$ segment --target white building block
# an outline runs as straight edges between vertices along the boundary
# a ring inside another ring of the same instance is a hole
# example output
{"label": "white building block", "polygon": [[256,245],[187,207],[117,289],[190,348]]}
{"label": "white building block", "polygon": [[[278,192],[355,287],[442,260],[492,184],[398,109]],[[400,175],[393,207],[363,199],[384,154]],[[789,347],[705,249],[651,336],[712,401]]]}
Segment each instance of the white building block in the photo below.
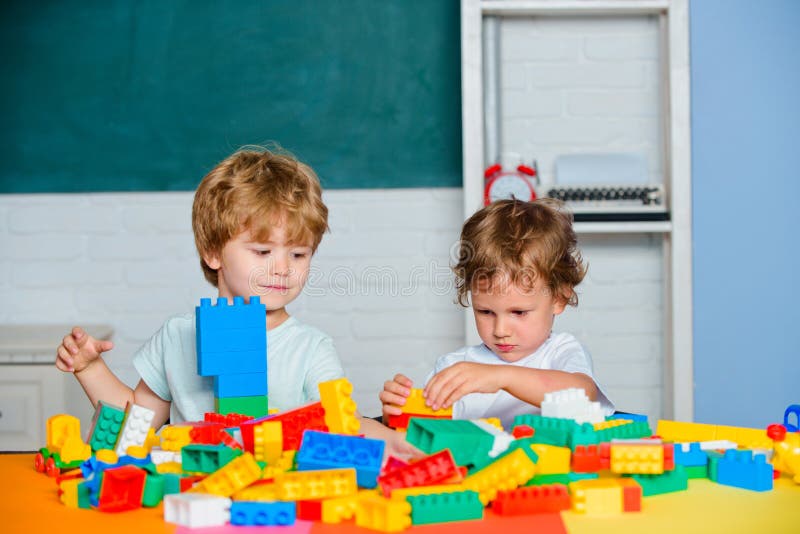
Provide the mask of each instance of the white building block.
{"label": "white building block", "polygon": [[129,446],[144,446],[154,415],[154,411],[144,407],[129,403],[125,418],[120,433],[115,451],[119,457],[126,454]]}
{"label": "white building block", "polygon": [[166,522],[172,523],[191,528],[217,526],[225,525],[230,520],[230,512],[231,500],[224,497],[206,494],[181,493],[164,495],[164,518]]}
{"label": "white building block", "polygon": [[506,451],[510,445],[516,438],[512,435],[502,430],[487,422],[479,420],[471,420],[474,424],[489,433],[493,435],[494,439],[492,448],[488,454],[490,457],[494,458]]}
{"label": "white building block", "polygon": [[180,451],[169,451],[158,448],[153,448],[150,452],[150,456],[152,464],[159,465],[165,463],[175,463],[182,464],[182,455]]}
{"label": "white building block", "polygon": [[579,423],[599,423],[605,420],[601,406],[599,402],[593,402],[589,400],[584,390],[577,388],[568,388],[568,389],[547,393],[545,395],[544,400],[541,404],[541,411],[543,416],[559,418],[572,419]]}

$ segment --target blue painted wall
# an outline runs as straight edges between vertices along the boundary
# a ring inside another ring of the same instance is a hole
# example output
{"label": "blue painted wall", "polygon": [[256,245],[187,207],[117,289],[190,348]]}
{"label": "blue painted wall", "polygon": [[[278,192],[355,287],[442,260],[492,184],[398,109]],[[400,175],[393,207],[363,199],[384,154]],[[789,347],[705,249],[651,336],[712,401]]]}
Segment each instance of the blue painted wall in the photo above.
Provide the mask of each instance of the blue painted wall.
{"label": "blue painted wall", "polygon": [[800,274],[800,67],[800,3],[796,0],[694,0],[690,1],[693,201],[695,420],[700,422],[760,427],[780,419],[787,404],[800,403],[800,315],[798,281]]}

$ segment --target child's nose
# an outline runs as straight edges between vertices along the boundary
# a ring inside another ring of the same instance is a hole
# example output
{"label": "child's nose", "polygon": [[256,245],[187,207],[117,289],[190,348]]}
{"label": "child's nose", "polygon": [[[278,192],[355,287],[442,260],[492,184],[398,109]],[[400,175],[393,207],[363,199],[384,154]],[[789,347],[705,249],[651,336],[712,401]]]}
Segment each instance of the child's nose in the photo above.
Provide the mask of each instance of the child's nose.
{"label": "child's nose", "polygon": [[282,255],[276,255],[273,259],[273,263],[272,268],[273,272],[278,275],[287,275],[289,271],[289,263],[288,258]]}
{"label": "child's nose", "polygon": [[494,336],[500,338],[505,337],[509,335],[507,326],[507,322],[501,317],[497,317],[494,322]]}

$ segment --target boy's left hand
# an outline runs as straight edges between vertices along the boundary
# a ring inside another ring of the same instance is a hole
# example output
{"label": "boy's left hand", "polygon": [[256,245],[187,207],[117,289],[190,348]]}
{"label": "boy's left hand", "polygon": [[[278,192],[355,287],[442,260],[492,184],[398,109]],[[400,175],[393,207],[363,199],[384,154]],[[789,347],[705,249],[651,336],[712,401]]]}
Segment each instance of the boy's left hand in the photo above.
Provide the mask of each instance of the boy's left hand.
{"label": "boy's left hand", "polygon": [[459,362],[443,370],[434,376],[426,385],[423,392],[427,404],[433,409],[448,408],[465,395],[471,393],[494,393],[501,389],[502,385],[501,376],[505,366],[499,365],[490,365],[467,362]]}

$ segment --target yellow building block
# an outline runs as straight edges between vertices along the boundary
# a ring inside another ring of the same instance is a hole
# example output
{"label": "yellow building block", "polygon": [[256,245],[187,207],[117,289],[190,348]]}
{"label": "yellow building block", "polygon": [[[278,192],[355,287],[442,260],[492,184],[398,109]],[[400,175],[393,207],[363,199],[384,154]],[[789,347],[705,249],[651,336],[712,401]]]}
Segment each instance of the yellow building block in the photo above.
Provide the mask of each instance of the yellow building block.
{"label": "yellow building block", "polygon": [[569,488],[573,511],[589,515],[615,515],[623,512],[623,494],[622,487],[613,479],[585,479],[569,483]]}
{"label": "yellow building block", "polygon": [[250,452],[245,452],[195,485],[190,491],[196,493],[208,493],[225,497],[229,497],[238,491],[250,485],[261,477],[261,469]]}
{"label": "yellow building block", "polygon": [[51,453],[60,452],[63,445],[68,438],[76,435],[80,440],[80,420],[76,417],[66,414],[59,414],[48,418],[46,425],[46,447]]}
{"label": "yellow building block", "polygon": [[517,449],[465,478],[460,485],[466,490],[472,490],[478,492],[481,502],[485,505],[494,500],[498,491],[504,491],[513,489],[529,481],[538,471],[536,465],[522,449]]}
{"label": "yellow building block", "polygon": [[97,461],[111,465],[118,463],[118,456],[114,450],[108,449],[103,449],[96,451],[95,457]]}
{"label": "yellow building block", "polygon": [[345,378],[335,379],[318,384],[322,405],[325,411],[325,423],[328,427],[330,432],[349,435],[358,435],[360,430],[360,420],[356,414],[356,403],[350,398],[354,386]]}
{"label": "yellow building block", "polygon": [[60,458],[64,463],[71,463],[77,461],[84,461],[91,457],[92,452],[90,445],[82,441],[79,435],[71,435],[64,441],[61,447]]}
{"label": "yellow building block", "polygon": [[711,441],[716,440],[716,427],[713,425],[672,421],[666,420],[658,420],[656,434],[664,440],[680,442]]}
{"label": "yellow building block", "polygon": [[737,443],[740,447],[750,449],[772,449],[772,441],[767,435],[765,430],[761,429],[737,427],[727,427],[735,429],[735,439],[730,440]]}
{"label": "yellow building block", "polygon": [[537,443],[530,446],[533,451],[538,455],[538,460],[536,463],[536,475],[555,474],[564,474],[570,472],[571,452],[569,448]]}
{"label": "yellow building block", "polygon": [[161,438],[156,432],[155,428],[150,428],[146,437],[145,440],[144,446],[148,452],[155,448],[161,448]]}
{"label": "yellow building block", "polygon": [[355,515],[357,508],[357,503],[361,494],[356,494],[348,496],[331,498],[323,500],[321,504],[321,522],[329,524],[336,524],[346,520],[352,519]]}
{"label": "yellow building block", "polygon": [[610,446],[610,470],[615,473],[622,474],[662,474],[664,471],[664,462],[663,445],[659,443],[654,445],[640,444],[627,444],[612,443]]}
{"label": "yellow building block", "polygon": [[254,426],[253,431],[254,448],[253,453],[256,460],[271,464],[279,460],[283,451],[283,444],[282,423],[279,421],[265,421]]}
{"label": "yellow building block", "polygon": [[160,474],[165,474],[169,473],[174,474],[183,474],[182,464],[178,462],[164,462],[156,465],[156,471]]}
{"label": "yellow building block", "polygon": [[499,418],[494,417],[490,418],[479,419],[480,422],[481,421],[491,425],[501,431],[505,431]]}
{"label": "yellow building block", "polygon": [[191,439],[190,435],[192,427],[188,425],[170,425],[161,430],[161,448],[164,450],[175,451],[179,451],[185,446],[191,444]]}
{"label": "yellow building block", "polygon": [[232,496],[233,500],[269,502],[278,500],[277,494],[278,490],[276,484],[272,483],[256,482],[236,492]]}
{"label": "yellow building block", "polygon": [[281,473],[275,480],[278,500],[293,501],[309,499],[321,499],[353,495],[357,492],[356,473],[354,468],[343,468],[315,471],[297,471]]}
{"label": "yellow building block", "polygon": [[78,489],[78,485],[84,481],[82,478],[62,480],[59,487],[61,492],[60,499],[63,504],[70,508],[79,508]]}
{"label": "yellow building block", "polygon": [[387,499],[375,494],[368,494],[359,497],[357,501],[356,515],[356,525],[365,528],[386,532],[396,532],[404,530],[411,526],[411,505],[405,501]]}
{"label": "yellow building block", "polygon": [[408,414],[424,415],[452,417],[452,407],[444,409],[434,410],[426,405],[423,395],[423,389],[417,388],[412,388],[409,396],[406,400],[406,402],[401,408],[403,413]]}
{"label": "yellow building block", "polygon": [[796,433],[787,433],[783,441],[774,441],[774,453],[772,461],[774,469],[793,476],[793,481],[800,485],[800,434]]}
{"label": "yellow building block", "polygon": [[604,421],[593,425],[596,431],[608,429],[631,424],[634,421],[625,419],[611,419],[613,420]]}

